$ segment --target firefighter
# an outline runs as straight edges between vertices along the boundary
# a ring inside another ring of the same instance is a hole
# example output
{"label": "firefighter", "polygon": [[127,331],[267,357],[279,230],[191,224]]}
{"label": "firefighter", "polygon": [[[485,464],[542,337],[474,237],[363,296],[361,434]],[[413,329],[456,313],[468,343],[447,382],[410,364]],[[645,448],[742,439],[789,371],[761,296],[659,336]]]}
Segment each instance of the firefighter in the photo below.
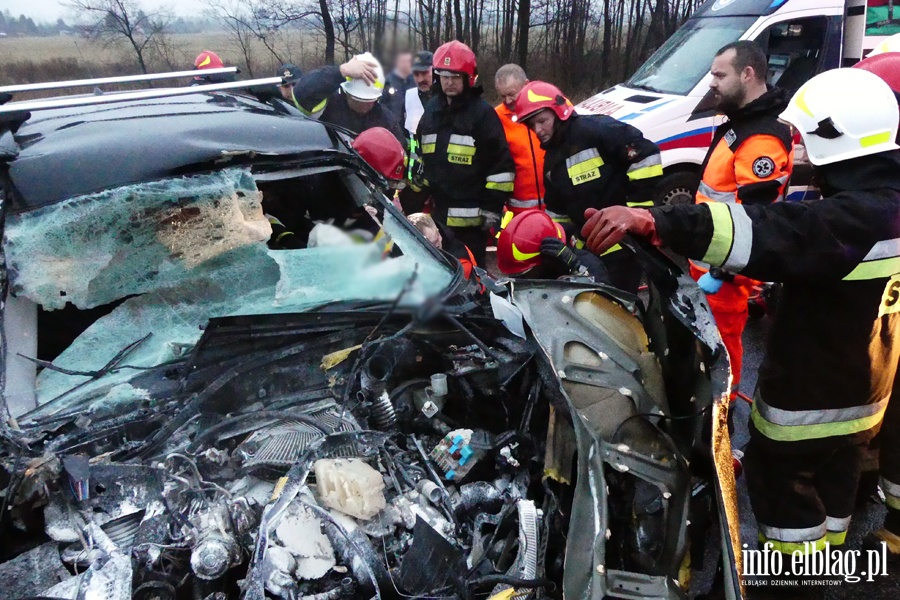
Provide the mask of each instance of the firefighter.
{"label": "firefighter", "polygon": [[[728,44],[717,52],[711,67],[712,79],[710,86],[718,110],[728,118],[716,130],[709,150],[702,166],[702,178],[696,196],[696,202],[734,202],[748,204],[768,204],[784,198],[793,166],[793,142],[790,127],[777,119],[791,98],[787,92],[778,88],[766,88],[767,56],[755,42],[746,40]],[[743,353],[742,336],[748,317],[748,302],[754,287],[761,283],[720,268],[711,269],[701,261],[691,261],[690,273],[707,295],[708,301],[729,356],[733,375],[731,399],[735,400],[740,385]]]}
{"label": "firefighter", "polygon": [[489,104],[481,98],[482,90],[477,84],[477,67],[475,54],[464,43],[454,40],[441,46],[434,54],[434,70],[439,79],[435,87],[435,94],[426,106],[418,127],[417,135],[424,169],[423,185],[427,187],[434,205],[432,215],[438,223],[448,226],[457,238],[471,250],[479,264],[484,264],[487,237],[485,231],[499,227],[501,210],[513,189],[514,166],[499,117]]}
{"label": "firefighter", "polygon": [[543,210],[544,184],[543,180],[544,158],[544,151],[533,131],[523,124],[515,120],[515,101],[518,94],[528,81],[525,71],[518,64],[507,64],[499,68],[495,75],[495,87],[502,100],[495,108],[503,125],[516,171],[513,193],[506,206],[507,210],[503,220],[507,222],[516,215],[526,210],[533,209]]}
{"label": "firefighter", "polygon": [[328,66],[319,68],[302,75],[293,88],[293,104],[307,116],[342,127],[356,134],[373,127],[382,127],[388,130],[403,143],[404,138],[395,117],[380,101],[384,87],[384,75],[380,63],[369,53],[363,53],[338,67]]}
{"label": "firefighter", "polygon": [[412,75],[416,85],[405,92],[401,121],[408,137],[408,162],[407,177],[410,183],[399,193],[399,199],[404,212],[410,214],[423,211],[429,195],[413,182],[418,179],[418,172],[421,167],[416,132],[426,105],[431,98],[434,83],[433,66],[433,53],[426,51],[420,51],[415,56],[412,66]]}
{"label": "firefighter", "polygon": [[590,252],[582,249],[574,249],[568,246],[566,235],[562,227],[543,211],[538,209],[532,209],[521,212],[514,217],[500,233],[497,246],[497,266],[506,275],[536,279],[555,279],[566,276],[592,277],[597,282],[608,282],[608,276],[602,261]]}
{"label": "firefighter", "polygon": [[[211,69],[218,69],[226,67],[221,59],[214,51],[204,50],[195,58],[194,65],[194,69],[201,71]],[[235,81],[235,75],[232,73],[222,73],[224,74],[202,75],[197,75],[192,80],[191,86],[204,85],[222,83],[227,83]]]}
{"label": "firefighter", "polygon": [[898,105],[889,87],[879,77],[859,69],[836,69],[816,76],[798,90],[781,116],[799,131],[823,193],[822,201],[760,205],[717,202],[643,210],[617,207],[588,212],[583,234],[591,251],[602,252],[630,232],[685,255],[756,279],[783,282],[783,299],[773,323],[751,415],[749,444],[743,461],[751,502],[759,527],[760,540],[781,553],[817,551],[825,540],[839,547],[845,539],[854,503],[863,453],[886,411],[900,354],[900,154],[895,139],[898,129]]}
{"label": "firefighter", "polygon": [[470,249],[459,241],[447,227],[435,222],[430,215],[423,213],[412,213],[407,218],[434,247],[444,251],[458,260],[463,268],[464,277],[468,279],[472,276],[473,268],[478,266],[473,254]]}
{"label": "firefighter", "polygon": [[[516,119],[533,130],[545,152],[544,176],[546,209],[553,219],[562,224],[569,235],[577,233],[584,223],[584,213],[587,208],[600,208],[613,205],[651,206],[653,189],[663,172],[658,148],[635,128],[605,115],[577,115],[571,102],[558,88],[549,83],[534,81],[524,85],[516,100]],[[634,257],[616,245],[602,257],[612,285],[631,293],[637,293],[641,273]]]}
{"label": "firefighter", "polygon": [[[886,545],[894,562],[900,558],[900,377],[895,377],[891,399],[878,437],[870,450],[869,459],[863,470],[858,499],[868,498],[876,489],[876,475],[880,474],[880,486],[885,495],[885,501],[887,512],[883,527],[867,535],[863,543],[869,549],[879,549],[882,542]],[[853,67],[866,70],[878,76],[887,83],[900,104],[900,51],[879,52],[874,52]],[[900,39],[900,35],[893,37]]]}
{"label": "firefighter", "polygon": [[393,134],[385,128],[376,127],[366,130],[358,135],[351,144],[354,150],[374,169],[386,179],[391,188],[395,189],[402,184],[405,173],[405,154],[402,146]]}

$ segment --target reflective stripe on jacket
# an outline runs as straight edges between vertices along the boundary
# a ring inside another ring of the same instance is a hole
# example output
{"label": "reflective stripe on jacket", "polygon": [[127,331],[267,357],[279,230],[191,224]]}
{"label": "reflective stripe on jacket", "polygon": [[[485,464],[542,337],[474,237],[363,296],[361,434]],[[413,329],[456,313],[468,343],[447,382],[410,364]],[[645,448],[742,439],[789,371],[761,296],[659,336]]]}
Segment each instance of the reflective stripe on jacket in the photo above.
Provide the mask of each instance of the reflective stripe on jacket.
{"label": "reflective stripe on jacket", "polygon": [[826,199],[814,202],[776,203],[767,206],[713,202],[692,206],[651,208],[660,240],[676,252],[755,279],[785,283],[779,310],[770,331],[766,356],[759,374],[759,402],[754,406],[752,421],[759,434],[777,443],[789,441],[815,445],[816,441],[841,435],[864,439],[872,437],[891,393],[900,354],[900,150],[827,165],[817,170]]}

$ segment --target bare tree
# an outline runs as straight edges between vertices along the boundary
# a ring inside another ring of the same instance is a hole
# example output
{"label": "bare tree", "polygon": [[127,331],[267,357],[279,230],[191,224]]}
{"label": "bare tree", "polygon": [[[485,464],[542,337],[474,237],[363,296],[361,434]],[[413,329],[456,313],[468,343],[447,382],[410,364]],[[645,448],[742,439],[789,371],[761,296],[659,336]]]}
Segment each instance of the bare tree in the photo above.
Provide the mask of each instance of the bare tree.
{"label": "bare tree", "polygon": [[138,0],[68,0],[62,4],[75,12],[79,28],[86,37],[101,41],[107,45],[124,44],[130,47],[134,52],[138,63],[143,73],[147,73],[148,50],[152,49],[154,40],[165,35],[173,18],[168,11],[162,10],[148,13],[142,10]]}

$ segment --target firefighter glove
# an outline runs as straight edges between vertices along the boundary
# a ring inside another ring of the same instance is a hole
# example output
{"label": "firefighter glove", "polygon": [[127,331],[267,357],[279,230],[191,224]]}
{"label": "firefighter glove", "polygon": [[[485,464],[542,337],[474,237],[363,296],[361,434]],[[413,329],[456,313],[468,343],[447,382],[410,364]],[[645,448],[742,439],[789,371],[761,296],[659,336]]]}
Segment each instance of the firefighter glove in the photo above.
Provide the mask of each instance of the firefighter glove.
{"label": "firefighter glove", "polygon": [[483,219],[483,229],[487,231],[494,230],[499,230],[501,221],[499,213],[481,210],[480,213]]}
{"label": "firefighter glove", "polygon": [[541,241],[540,252],[544,258],[561,264],[568,271],[572,273],[578,272],[581,267],[580,261],[574,251],[559,239],[552,237],[546,237]]}
{"label": "firefighter glove", "polygon": [[600,210],[591,208],[586,210],[584,215],[587,220],[581,231],[583,237],[586,241],[586,247],[596,254],[601,254],[621,241],[629,233],[643,237],[650,237],[653,243],[658,243],[654,218],[650,212],[643,209],[629,208],[622,206],[613,206]]}

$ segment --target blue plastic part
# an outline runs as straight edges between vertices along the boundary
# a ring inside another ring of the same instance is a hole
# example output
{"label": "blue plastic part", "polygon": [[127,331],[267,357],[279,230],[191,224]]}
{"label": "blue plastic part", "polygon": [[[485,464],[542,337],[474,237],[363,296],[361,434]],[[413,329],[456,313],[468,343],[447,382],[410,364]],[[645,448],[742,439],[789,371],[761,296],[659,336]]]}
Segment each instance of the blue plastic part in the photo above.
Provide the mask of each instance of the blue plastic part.
{"label": "blue plastic part", "polygon": [[445,475],[446,479],[451,480],[455,477],[456,472],[453,470],[449,470],[451,471],[447,471]]}

